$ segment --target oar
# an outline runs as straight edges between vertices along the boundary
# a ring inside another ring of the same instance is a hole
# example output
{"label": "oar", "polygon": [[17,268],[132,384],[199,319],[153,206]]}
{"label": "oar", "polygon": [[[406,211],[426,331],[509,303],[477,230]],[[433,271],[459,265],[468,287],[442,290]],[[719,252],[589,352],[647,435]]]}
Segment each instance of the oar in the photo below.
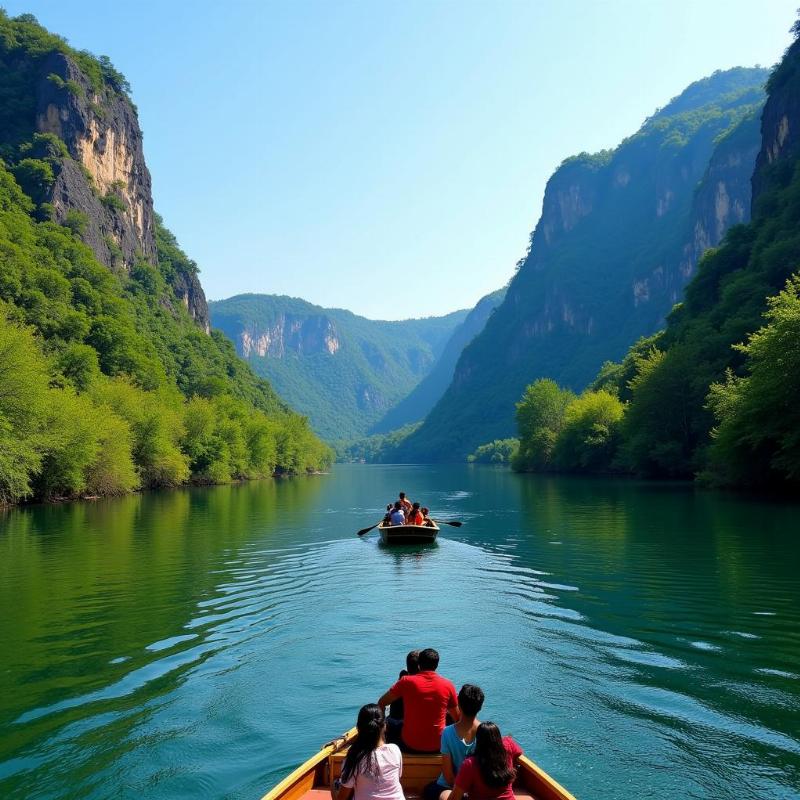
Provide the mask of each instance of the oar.
{"label": "oar", "polygon": [[370,527],[365,528],[358,531],[357,533],[358,537],[363,536],[371,531],[379,525],[380,525],[383,520],[382,520]]}
{"label": "oar", "polygon": [[431,520],[437,524],[443,524],[458,528],[462,526],[463,522],[456,520],[449,521]]}

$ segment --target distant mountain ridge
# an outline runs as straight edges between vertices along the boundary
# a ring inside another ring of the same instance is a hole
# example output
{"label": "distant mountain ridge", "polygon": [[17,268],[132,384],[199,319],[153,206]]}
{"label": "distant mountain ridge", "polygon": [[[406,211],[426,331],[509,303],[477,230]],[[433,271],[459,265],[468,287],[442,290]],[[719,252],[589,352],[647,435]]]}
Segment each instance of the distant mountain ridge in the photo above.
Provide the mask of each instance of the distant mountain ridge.
{"label": "distant mountain ridge", "polygon": [[327,440],[352,439],[366,434],[393,406],[410,392],[437,362],[453,332],[467,318],[468,310],[457,311],[444,316],[400,321],[370,320],[343,309],[327,309],[297,298],[274,295],[245,294],[208,304],[213,323],[235,342],[236,350],[260,376],[268,378],[282,397],[308,416],[314,429]]}
{"label": "distant mountain ridge", "polygon": [[401,444],[395,454],[396,461],[461,460],[478,445],[514,434],[514,407],[525,386],[538,377],[550,377],[578,391],[589,383],[605,360],[618,359],[635,340],[658,329],[695,270],[700,254],[717,244],[730,226],[750,219],[750,177],[759,147],[758,117],[763,105],[767,70],[738,68],[715,74],[692,85],[646,121],[639,130],[613,150],[567,158],[548,181],[541,217],[532,235],[530,249],[501,304],[481,332],[463,351],[449,387],[420,428]]}
{"label": "distant mountain ridge", "polygon": [[506,287],[481,298],[460,325],[456,327],[438,359],[430,371],[411,392],[385,415],[372,429],[369,433],[386,433],[424,419],[444,393],[451,382],[458,360],[463,350],[484,328],[492,312],[500,305],[506,294]]}

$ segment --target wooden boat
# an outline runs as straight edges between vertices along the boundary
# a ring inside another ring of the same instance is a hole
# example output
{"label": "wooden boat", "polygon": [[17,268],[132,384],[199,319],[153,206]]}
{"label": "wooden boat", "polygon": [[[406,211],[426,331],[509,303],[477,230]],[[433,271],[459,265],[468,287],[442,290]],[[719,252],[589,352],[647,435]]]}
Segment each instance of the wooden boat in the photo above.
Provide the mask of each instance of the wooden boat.
{"label": "wooden boat", "polygon": [[404,544],[427,543],[434,542],[440,529],[435,523],[432,525],[413,525],[411,524],[390,526],[382,522],[377,526],[384,544]]}
{"label": "wooden boat", "polygon": [[[356,734],[356,729],[352,728],[340,738],[328,743],[316,754],[292,772],[264,796],[261,800],[331,800],[331,786],[334,779],[339,777],[348,746]],[[521,756],[514,790],[517,800],[577,800],[574,796],[527,757]],[[403,766],[401,782],[407,800],[419,800],[423,787],[438,777],[441,771],[441,757],[437,755],[415,755],[403,754]]]}

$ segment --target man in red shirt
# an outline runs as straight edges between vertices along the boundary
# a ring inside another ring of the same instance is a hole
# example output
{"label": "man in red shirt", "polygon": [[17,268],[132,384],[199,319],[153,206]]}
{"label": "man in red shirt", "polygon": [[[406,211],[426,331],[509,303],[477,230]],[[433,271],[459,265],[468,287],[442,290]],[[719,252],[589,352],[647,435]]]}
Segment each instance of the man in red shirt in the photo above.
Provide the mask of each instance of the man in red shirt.
{"label": "man in red shirt", "polygon": [[429,648],[419,652],[419,672],[415,675],[408,675],[401,678],[379,699],[378,704],[382,709],[401,697],[404,702],[404,715],[400,746],[405,752],[428,753],[438,754],[447,713],[457,721],[459,717],[455,685],[435,672],[439,662],[439,655],[436,650]]}

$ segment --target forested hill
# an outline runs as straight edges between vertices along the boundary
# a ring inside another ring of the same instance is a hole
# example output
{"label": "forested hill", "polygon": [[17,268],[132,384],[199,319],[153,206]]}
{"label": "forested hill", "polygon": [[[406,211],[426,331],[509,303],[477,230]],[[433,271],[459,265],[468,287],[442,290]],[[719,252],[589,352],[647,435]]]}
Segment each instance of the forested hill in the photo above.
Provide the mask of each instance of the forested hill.
{"label": "forested hill", "polygon": [[387,413],[371,430],[376,433],[387,433],[424,419],[447,389],[452,379],[457,362],[463,350],[483,329],[491,314],[501,303],[507,290],[503,288],[481,298],[467,316],[453,331],[440,356],[429,372],[412,391]]}
{"label": "forested hill", "polygon": [[247,360],[257,373],[269,379],[283,398],[309,417],[315,430],[328,440],[351,439],[365,435],[399,401],[408,395],[438,360],[453,332],[465,319],[468,311],[457,311],[445,316],[399,321],[377,321],[364,318],[342,309],[326,309],[296,298],[282,296],[248,294],[210,303],[213,323],[233,340],[240,355]]}
{"label": "forested hill", "polygon": [[514,434],[514,408],[526,385],[538,377],[550,377],[578,391],[589,383],[605,360],[619,358],[635,340],[658,329],[688,282],[703,251],[717,244],[730,226],[748,220],[750,212],[750,177],[760,144],[758,121],[764,97],[765,70],[735,68],[694,83],[644,123],[639,131],[612,150],[591,155],[584,153],[566,160],[547,182],[541,217],[532,235],[530,249],[508,289],[505,299],[458,361],[451,385],[423,424],[394,454],[402,461],[460,460],[482,443]]}
{"label": "forested hill", "polygon": [[193,264],[154,212],[141,134],[127,81],[106,58],[74,50],[27,15],[11,19],[0,10],[0,501],[120,493],[147,486],[171,486],[191,480],[212,482],[318,468],[329,462],[330,452],[311,432],[304,418],[289,410],[267,383],[253,374],[222,334],[209,330],[206,301]]}

